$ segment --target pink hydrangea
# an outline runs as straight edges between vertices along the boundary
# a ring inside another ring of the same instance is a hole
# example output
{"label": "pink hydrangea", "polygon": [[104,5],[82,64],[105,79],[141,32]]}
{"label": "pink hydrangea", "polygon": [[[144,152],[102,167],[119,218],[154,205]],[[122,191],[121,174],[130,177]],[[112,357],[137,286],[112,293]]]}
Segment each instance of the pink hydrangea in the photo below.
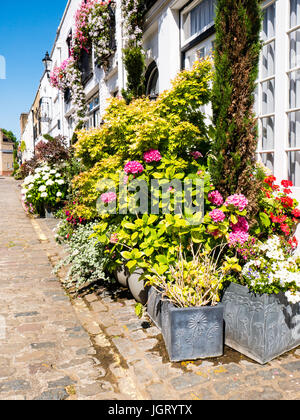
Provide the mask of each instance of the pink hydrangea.
{"label": "pink hydrangea", "polygon": [[231,223],[231,227],[233,232],[239,231],[248,232],[249,230],[249,225],[246,219],[246,218],[239,216],[238,219],[238,223],[235,224]]}
{"label": "pink hydrangea", "polygon": [[246,232],[241,230],[237,230],[235,231],[230,233],[228,241],[230,246],[242,245],[246,242],[247,242],[249,238],[249,234]]}
{"label": "pink hydrangea", "polygon": [[101,195],[101,201],[106,204],[116,200],[117,198],[117,197],[116,193],[112,192],[107,192],[109,193],[105,193]]}
{"label": "pink hydrangea", "polygon": [[210,192],[208,195],[208,200],[214,205],[221,206],[224,202],[224,200],[221,194],[218,190],[217,190]]}
{"label": "pink hydrangea", "polygon": [[232,205],[238,208],[239,211],[243,211],[247,206],[248,205],[248,201],[246,197],[242,194],[235,194],[233,195],[228,197],[225,203],[225,205]]}
{"label": "pink hydrangea", "polygon": [[198,151],[193,151],[192,153],[191,151],[191,156],[196,160],[202,157],[203,157],[202,153]]}
{"label": "pink hydrangea", "polygon": [[143,166],[140,162],[135,161],[131,161],[126,164],[124,169],[125,173],[130,174],[136,174],[141,173],[144,171],[144,167]]}
{"label": "pink hydrangea", "polygon": [[151,149],[151,150],[147,151],[149,152],[144,153],[144,158],[145,162],[150,163],[154,162],[158,162],[161,161],[162,157],[159,151]]}
{"label": "pink hydrangea", "polygon": [[215,209],[209,213],[209,215],[212,219],[213,221],[217,223],[219,222],[223,222],[225,218],[226,217],[224,212],[220,210],[216,209]]}

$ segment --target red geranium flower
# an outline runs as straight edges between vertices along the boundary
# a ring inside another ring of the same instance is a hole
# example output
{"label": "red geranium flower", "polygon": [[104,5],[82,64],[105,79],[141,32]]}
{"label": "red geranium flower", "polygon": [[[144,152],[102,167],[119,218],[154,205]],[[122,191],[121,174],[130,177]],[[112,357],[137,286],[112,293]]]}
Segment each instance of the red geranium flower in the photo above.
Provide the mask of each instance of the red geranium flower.
{"label": "red geranium flower", "polygon": [[282,179],[281,184],[284,188],[292,187],[293,185],[292,181],[287,180],[283,180]]}
{"label": "red geranium flower", "polygon": [[283,207],[287,208],[288,207],[292,207],[293,205],[293,199],[290,197],[281,197],[280,200],[283,206]]}
{"label": "red geranium flower", "polygon": [[284,232],[287,237],[290,233],[290,229],[288,225],[283,223],[280,225],[280,227],[282,231],[283,232]]}
{"label": "red geranium flower", "polygon": [[293,209],[292,212],[293,216],[296,218],[300,218],[300,209]]}
{"label": "red geranium flower", "polygon": [[271,176],[266,177],[264,181],[266,183],[270,186],[272,186],[275,181],[276,181],[276,176],[275,178],[272,174]]}

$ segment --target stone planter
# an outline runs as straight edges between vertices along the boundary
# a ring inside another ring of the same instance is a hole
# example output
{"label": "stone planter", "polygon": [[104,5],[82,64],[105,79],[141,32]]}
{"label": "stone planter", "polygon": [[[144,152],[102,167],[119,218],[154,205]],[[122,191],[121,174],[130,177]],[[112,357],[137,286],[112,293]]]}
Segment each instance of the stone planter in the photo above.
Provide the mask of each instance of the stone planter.
{"label": "stone planter", "polygon": [[149,290],[148,294],[147,309],[147,313],[156,326],[160,329],[161,329],[162,319],[161,321],[162,313],[162,306],[163,302],[161,296],[161,294],[153,287],[152,286]]}
{"label": "stone planter", "polygon": [[147,304],[148,296],[148,290],[149,288],[144,286],[144,281],[140,280],[141,275],[143,274],[143,270],[142,269],[138,269],[128,277],[128,286],[130,291],[137,302],[142,304],[143,305]]}
{"label": "stone planter", "polygon": [[122,287],[124,287],[128,288],[128,279],[130,275],[129,272],[128,268],[126,266],[118,267],[118,268],[119,269],[115,270],[114,275],[116,279]]}
{"label": "stone planter", "polygon": [[162,325],[162,331],[167,350],[169,355],[170,361],[175,362],[187,360],[192,360],[219,356],[223,355],[224,346],[223,339],[223,305],[219,304],[213,307],[207,306],[201,307],[177,308],[169,302],[163,300],[161,317]]}
{"label": "stone planter", "polygon": [[265,294],[261,295],[256,295],[250,291],[247,287],[231,283],[224,293],[222,300],[224,307],[225,333],[225,344],[238,351],[261,364],[265,364],[276,357],[296,347],[300,344],[300,303],[294,305],[289,303],[283,293],[269,295]]}
{"label": "stone planter", "polygon": [[54,217],[53,210],[49,207],[45,206],[45,218],[48,219],[54,219]]}

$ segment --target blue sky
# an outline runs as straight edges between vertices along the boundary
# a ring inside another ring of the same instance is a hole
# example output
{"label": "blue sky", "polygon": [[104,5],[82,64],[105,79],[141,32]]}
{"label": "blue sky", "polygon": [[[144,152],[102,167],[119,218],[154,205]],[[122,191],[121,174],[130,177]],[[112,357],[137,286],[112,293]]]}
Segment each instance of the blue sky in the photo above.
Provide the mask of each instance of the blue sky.
{"label": "blue sky", "polygon": [[33,0],[29,1],[21,0],[10,1],[1,1],[0,12],[0,56],[4,56],[6,63],[6,80],[0,79],[0,127],[14,132],[19,139],[20,134],[19,119],[21,113],[28,112],[33,102],[43,71],[43,67],[42,60],[47,50],[51,51],[59,24],[68,0],[53,0],[49,1],[41,0]]}

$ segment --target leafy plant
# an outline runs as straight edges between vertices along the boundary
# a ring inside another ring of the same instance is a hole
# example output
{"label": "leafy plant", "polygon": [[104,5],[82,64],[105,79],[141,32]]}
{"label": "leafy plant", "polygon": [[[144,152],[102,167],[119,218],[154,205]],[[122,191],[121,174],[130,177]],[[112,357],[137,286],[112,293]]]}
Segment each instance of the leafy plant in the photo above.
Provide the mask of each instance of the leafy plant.
{"label": "leafy plant", "polygon": [[246,194],[249,201],[249,210],[253,215],[257,210],[257,194],[260,188],[258,181],[252,175],[256,160],[257,138],[257,129],[256,118],[253,111],[255,83],[257,78],[260,49],[261,49],[260,33],[262,17],[260,0],[217,0],[217,9],[215,23],[216,28],[215,59],[215,74],[212,95],[213,119],[215,130],[212,145],[212,151],[209,162],[209,168],[212,175],[214,185],[225,197],[235,193]]}
{"label": "leafy plant", "polygon": [[92,236],[94,232],[95,223],[90,223],[86,225],[79,225],[72,235],[67,243],[68,256],[56,266],[55,270],[57,273],[62,266],[70,266],[68,273],[65,279],[65,283],[67,287],[74,287],[78,290],[82,286],[92,282],[102,280],[102,281],[113,282],[114,280],[106,275],[105,270],[105,266],[107,263],[107,255],[105,252],[105,246],[99,242]]}
{"label": "leafy plant", "polygon": [[193,259],[187,260],[184,255],[181,247],[175,264],[170,266],[165,274],[161,275],[155,271],[155,267],[151,270],[154,274],[146,276],[150,285],[155,287],[164,297],[178,307],[205,306],[209,305],[214,306],[220,301],[220,292],[226,271],[219,264],[219,257],[220,253],[215,248],[211,253],[201,252],[200,247],[196,253],[193,252]]}

